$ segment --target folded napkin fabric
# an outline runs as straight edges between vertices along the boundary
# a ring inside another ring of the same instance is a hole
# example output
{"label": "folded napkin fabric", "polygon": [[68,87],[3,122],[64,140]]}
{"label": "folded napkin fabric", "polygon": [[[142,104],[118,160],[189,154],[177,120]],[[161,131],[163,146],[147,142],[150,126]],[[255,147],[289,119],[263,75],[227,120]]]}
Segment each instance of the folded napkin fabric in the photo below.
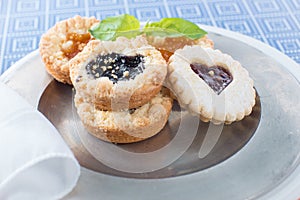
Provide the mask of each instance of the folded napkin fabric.
{"label": "folded napkin fabric", "polygon": [[43,200],[50,199],[58,199],[69,193],[76,184],[80,173],[80,168],[78,163],[74,156],[57,131],[49,121],[40,113],[15,92],[0,82],[0,200],[26,200],[39,199]]}

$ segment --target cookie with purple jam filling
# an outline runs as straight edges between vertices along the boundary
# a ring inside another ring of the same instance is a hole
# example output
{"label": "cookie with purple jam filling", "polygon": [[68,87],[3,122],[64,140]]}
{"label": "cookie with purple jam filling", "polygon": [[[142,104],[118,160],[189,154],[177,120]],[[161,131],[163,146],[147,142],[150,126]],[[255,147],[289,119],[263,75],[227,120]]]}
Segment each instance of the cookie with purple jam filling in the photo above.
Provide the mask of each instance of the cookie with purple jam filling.
{"label": "cookie with purple jam filling", "polygon": [[132,109],[120,111],[109,111],[99,110],[94,104],[87,102],[85,98],[76,93],[74,99],[78,114],[84,126],[89,133],[102,140],[114,143],[129,143],[141,141],[156,135],[166,125],[171,110],[173,101],[169,94],[169,90],[163,87],[162,90],[153,98],[148,102],[140,107]]}
{"label": "cookie with purple jam filling", "polygon": [[82,51],[84,47],[92,38],[92,37],[88,31],[88,29],[100,22],[94,17],[87,18],[87,17],[76,16],[72,18],[58,22],[58,23],[47,31],[41,38],[39,46],[39,49],[42,60],[44,62],[47,72],[53,76],[57,80],[64,83],[72,84],[69,75],[69,62],[72,58],[76,56],[78,52]]}
{"label": "cookie with purple jam filling", "polygon": [[107,110],[118,110],[135,108],[143,105],[155,96],[160,90],[165,79],[167,71],[167,65],[160,52],[153,47],[149,45],[144,37],[140,36],[133,39],[128,39],[124,37],[120,37],[115,41],[104,41],[96,40],[89,42],[87,46],[70,62],[70,75],[73,85],[77,92],[89,102],[94,103],[98,109]]}
{"label": "cookie with purple jam filling", "polygon": [[253,84],[253,80],[250,78],[247,70],[241,66],[239,62],[234,60],[231,56],[225,54],[218,50],[214,50],[210,48],[203,48],[199,46],[187,46],[182,49],[176,51],[169,61],[168,70],[168,82],[181,105],[188,108],[193,113],[200,116],[200,119],[206,122],[211,121],[217,124],[225,122],[224,123],[229,124],[235,121],[239,121],[252,112],[252,107],[254,106],[256,93]]}

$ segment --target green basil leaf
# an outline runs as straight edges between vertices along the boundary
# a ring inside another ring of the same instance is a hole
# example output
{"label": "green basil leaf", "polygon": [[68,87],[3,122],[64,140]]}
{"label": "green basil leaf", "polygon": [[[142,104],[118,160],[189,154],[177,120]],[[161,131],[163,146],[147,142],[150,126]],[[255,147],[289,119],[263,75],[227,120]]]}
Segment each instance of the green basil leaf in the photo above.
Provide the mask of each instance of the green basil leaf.
{"label": "green basil leaf", "polygon": [[149,36],[172,37],[179,37],[183,36],[187,37],[191,39],[198,39],[202,37],[208,33],[200,28],[200,27],[193,23],[184,19],[180,18],[163,18],[161,21],[157,22],[147,23],[144,27],[143,32],[145,33]]}
{"label": "green basil leaf", "polygon": [[125,14],[113,17],[109,17],[102,20],[97,26],[93,27],[88,31],[97,39],[98,39],[106,41],[111,40],[115,40],[117,37],[122,36],[129,38],[131,38],[135,37],[140,34],[141,34],[140,29],[140,23],[138,19],[137,19],[133,16],[126,14]]}

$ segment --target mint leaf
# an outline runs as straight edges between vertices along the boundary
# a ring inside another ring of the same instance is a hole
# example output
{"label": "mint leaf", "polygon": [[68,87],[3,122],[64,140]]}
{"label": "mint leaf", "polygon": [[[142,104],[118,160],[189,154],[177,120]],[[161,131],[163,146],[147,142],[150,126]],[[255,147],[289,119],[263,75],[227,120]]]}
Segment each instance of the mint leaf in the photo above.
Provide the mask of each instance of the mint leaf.
{"label": "mint leaf", "polygon": [[117,37],[122,36],[129,38],[131,38],[135,37],[140,34],[140,23],[138,19],[137,19],[133,16],[126,14],[125,14],[113,17],[109,17],[102,20],[97,26],[93,27],[89,31],[95,38],[106,41],[111,40],[115,40]]}
{"label": "mint leaf", "polygon": [[181,18],[163,18],[161,21],[157,22],[147,23],[144,28],[143,31],[145,33],[149,36],[171,37],[179,37],[183,36],[187,37],[191,39],[198,39],[202,37],[208,33],[197,26],[196,24],[195,24],[189,21],[185,20]]}
{"label": "mint leaf", "polygon": [[144,27],[143,31],[140,31],[140,21],[133,16],[127,14],[123,14],[118,16],[105,18],[96,26],[91,28],[89,31],[95,38],[106,41],[109,40],[116,40],[117,37],[122,36],[129,38],[132,38],[144,33],[149,36],[172,37],[179,37],[184,36],[191,39],[197,39],[202,37],[208,33],[197,26],[197,25],[189,21],[185,20],[181,18],[164,18],[158,22],[147,23]]}

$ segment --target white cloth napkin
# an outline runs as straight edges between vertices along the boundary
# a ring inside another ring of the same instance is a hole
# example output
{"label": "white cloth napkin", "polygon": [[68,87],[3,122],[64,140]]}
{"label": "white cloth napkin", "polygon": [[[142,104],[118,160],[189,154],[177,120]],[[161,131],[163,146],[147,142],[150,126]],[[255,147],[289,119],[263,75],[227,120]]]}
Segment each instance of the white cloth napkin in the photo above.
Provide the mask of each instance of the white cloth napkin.
{"label": "white cloth napkin", "polygon": [[49,121],[40,113],[15,92],[2,83],[0,83],[0,200],[29,200],[38,199],[36,200],[59,199],[69,193],[76,184],[80,173],[80,168],[78,162],[57,131]]}

